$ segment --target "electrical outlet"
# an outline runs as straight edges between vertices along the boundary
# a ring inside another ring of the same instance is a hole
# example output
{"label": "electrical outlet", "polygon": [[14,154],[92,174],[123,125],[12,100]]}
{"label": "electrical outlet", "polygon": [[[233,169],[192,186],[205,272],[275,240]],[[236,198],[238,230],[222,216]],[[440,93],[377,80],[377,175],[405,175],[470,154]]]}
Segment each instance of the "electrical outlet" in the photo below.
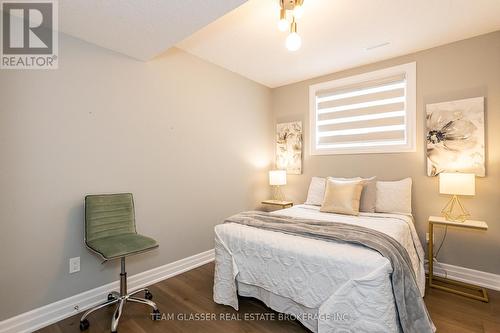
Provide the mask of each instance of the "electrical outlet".
{"label": "electrical outlet", "polygon": [[[426,236],[426,242],[428,245],[429,242],[429,237],[430,239],[429,234],[427,231]],[[435,239],[433,239],[433,244],[435,244]]]}
{"label": "electrical outlet", "polygon": [[80,257],[69,258],[69,273],[71,274],[80,271]]}

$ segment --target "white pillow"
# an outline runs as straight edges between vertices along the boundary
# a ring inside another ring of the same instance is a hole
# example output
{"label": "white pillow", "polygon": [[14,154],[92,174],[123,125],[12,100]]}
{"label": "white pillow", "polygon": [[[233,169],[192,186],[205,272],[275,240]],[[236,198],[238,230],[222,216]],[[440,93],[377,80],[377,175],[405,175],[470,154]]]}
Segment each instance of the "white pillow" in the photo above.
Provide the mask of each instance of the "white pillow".
{"label": "white pillow", "polygon": [[[361,201],[359,209],[362,212],[375,212],[376,198],[376,190],[375,181],[376,177],[366,178],[362,178],[358,177],[354,178],[339,178],[329,177],[335,180],[343,181],[347,181],[358,180],[362,179],[366,182],[363,185],[363,190],[361,196]],[[320,206],[323,204],[324,196],[325,198],[326,179],[321,177],[312,177],[310,184],[306,201],[304,204]]]}
{"label": "white pillow", "polygon": [[376,177],[372,177],[368,178],[362,178],[363,182],[363,188],[360,200],[360,209],[359,207],[360,212],[365,212],[374,213],[376,204]]}
{"label": "white pillow", "polygon": [[408,178],[398,181],[376,181],[376,212],[385,213],[390,213],[411,214],[412,210],[411,205],[411,196],[412,178]]}
{"label": "white pillow", "polygon": [[321,206],[323,202],[324,196],[325,194],[326,180],[325,178],[317,177],[312,177],[310,184],[306,201],[304,204],[311,205]]}

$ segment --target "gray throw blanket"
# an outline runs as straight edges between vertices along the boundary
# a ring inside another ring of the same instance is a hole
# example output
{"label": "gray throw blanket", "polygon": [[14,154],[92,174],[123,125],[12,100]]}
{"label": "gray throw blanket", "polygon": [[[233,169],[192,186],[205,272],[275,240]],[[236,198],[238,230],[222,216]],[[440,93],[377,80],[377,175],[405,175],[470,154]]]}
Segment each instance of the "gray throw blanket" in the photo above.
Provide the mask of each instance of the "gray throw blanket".
{"label": "gray throw blanket", "polygon": [[390,261],[393,269],[391,281],[400,323],[404,333],[425,333],[434,331],[434,326],[430,318],[416,283],[415,273],[412,267],[410,258],[405,248],[393,238],[381,232],[365,227],[335,222],[328,222],[275,215],[264,212],[251,211],[237,214],[226,219],[224,223],[236,223],[262,229],[327,241],[339,241],[362,245],[378,252]]}

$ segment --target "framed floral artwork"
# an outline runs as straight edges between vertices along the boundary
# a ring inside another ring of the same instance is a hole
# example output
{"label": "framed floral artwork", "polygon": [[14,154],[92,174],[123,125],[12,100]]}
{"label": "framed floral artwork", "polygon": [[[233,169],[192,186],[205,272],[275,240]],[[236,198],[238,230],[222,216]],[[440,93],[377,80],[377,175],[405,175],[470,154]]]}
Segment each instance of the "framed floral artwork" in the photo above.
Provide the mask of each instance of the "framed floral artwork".
{"label": "framed floral artwork", "polygon": [[287,171],[287,174],[302,174],[302,121],[294,121],[296,122],[281,123],[277,124],[276,141],[276,165],[277,169],[282,169]]}
{"label": "framed floral artwork", "polygon": [[433,104],[428,104],[426,108],[426,119],[427,131],[426,135],[427,147],[427,176],[436,176],[442,172],[456,172],[473,173],[481,177],[485,177],[485,141],[484,118],[484,97],[473,98]]}

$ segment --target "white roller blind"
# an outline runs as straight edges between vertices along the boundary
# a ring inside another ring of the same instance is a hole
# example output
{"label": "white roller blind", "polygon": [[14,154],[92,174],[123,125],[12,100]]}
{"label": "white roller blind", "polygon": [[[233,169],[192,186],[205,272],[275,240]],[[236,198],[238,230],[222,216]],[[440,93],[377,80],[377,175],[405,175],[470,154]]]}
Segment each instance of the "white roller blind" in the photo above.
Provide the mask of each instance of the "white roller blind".
{"label": "white roller blind", "polygon": [[414,137],[415,109],[414,101],[415,91],[415,64],[413,63],[352,77],[311,86],[311,116],[312,154],[357,153],[412,151],[414,147]]}

